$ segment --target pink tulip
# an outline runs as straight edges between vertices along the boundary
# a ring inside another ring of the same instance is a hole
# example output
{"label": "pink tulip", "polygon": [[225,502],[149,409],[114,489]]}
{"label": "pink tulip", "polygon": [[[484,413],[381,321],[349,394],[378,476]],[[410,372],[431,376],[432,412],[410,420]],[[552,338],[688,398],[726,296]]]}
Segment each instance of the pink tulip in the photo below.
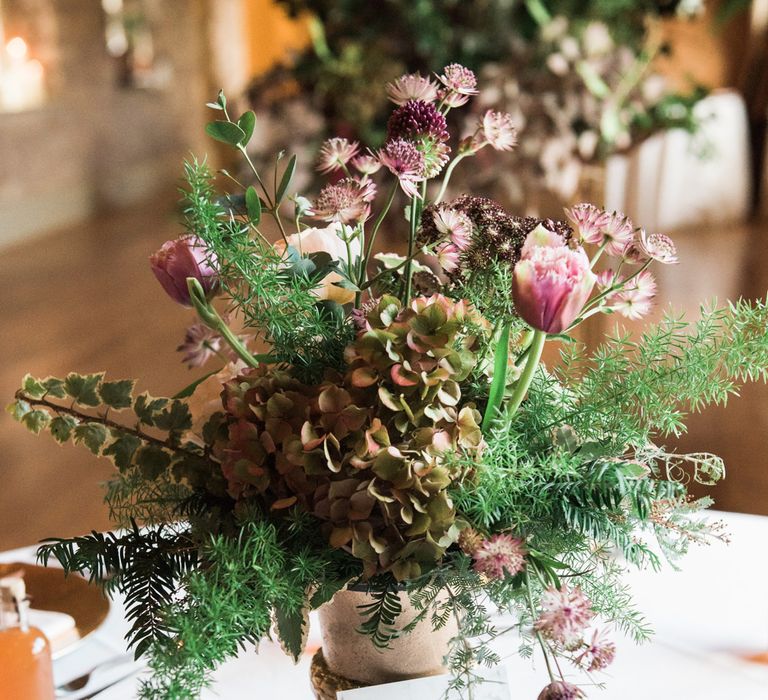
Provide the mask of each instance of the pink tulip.
{"label": "pink tulip", "polygon": [[582,248],[573,249],[567,246],[563,238],[540,225],[529,234],[523,247],[521,259],[514,268],[513,279],[513,297],[518,314],[533,328],[548,333],[559,333],[568,328],[579,315],[590,296],[597,278],[590,268],[590,261]]}
{"label": "pink tulip", "polygon": [[163,288],[172,299],[185,306],[192,306],[187,284],[187,278],[192,277],[198,280],[209,299],[218,290],[219,282],[217,271],[210,265],[216,261],[214,254],[208,252],[204,242],[189,234],[163,244],[159,250],[150,256],[151,269]]}

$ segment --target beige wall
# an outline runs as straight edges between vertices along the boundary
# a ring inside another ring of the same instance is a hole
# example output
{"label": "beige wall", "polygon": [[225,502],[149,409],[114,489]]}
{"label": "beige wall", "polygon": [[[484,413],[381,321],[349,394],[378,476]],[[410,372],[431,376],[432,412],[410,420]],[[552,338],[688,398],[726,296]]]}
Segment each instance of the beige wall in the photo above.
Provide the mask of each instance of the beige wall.
{"label": "beige wall", "polygon": [[[137,201],[158,188],[168,188],[180,175],[180,159],[191,149],[203,151],[203,105],[208,97],[207,72],[206,0],[154,0],[147,4],[154,26],[154,39],[157,57],[169,63],[174,74],[167,88],[155,91],[118,88],[115,67],[104,46],[104,19],[100,0],[34,0],[52,7],[50,14],[58,38],[57,46],[47,49],[52,57],[45,67],[52,87],[49,101],[43,109],[17,114],[0,114],[0,245],[79,220],[99,208],[122,205]],[[25,0],[3,0],[8,13]]]}

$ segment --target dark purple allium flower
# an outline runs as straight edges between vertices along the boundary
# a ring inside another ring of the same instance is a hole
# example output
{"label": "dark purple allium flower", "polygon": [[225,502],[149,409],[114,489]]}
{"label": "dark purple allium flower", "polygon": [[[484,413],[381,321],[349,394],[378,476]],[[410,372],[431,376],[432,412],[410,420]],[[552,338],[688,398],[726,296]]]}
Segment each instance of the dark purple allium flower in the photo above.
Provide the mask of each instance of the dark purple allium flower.
{"label": "dark purple allium flower", "polygon": [[195,278],[200,284],[209,299],[219,290],[219,279],[217,271],[213,267],[216,263],[216,256],[209,251],[202,240],[192,235],[187,235],[164,243],[159,250],[149,257],[152,271],[168,295],[177,302],[186,306],[192,306],[186,278]]}
{"label": "dark purple allium flower", "polygon": [[448,140],[450,136],[445,118],[438,110],[434,104],[418,100],[410,100],[395,110],[390,117],[387,127],[387,139],[391,140],[400,138],[413,140],[424,138],[429,138],[437,142],[443,142]]}

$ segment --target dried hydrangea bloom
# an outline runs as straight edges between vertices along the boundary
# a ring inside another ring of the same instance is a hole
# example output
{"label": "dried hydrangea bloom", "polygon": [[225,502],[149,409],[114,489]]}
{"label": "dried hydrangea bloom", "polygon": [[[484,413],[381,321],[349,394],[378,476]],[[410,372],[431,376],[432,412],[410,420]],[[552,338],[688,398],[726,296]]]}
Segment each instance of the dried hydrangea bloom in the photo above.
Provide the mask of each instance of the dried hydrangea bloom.
{"label": "dried hydrangea bloom", "polygon": [[536,700],[577,700],[586,697],[580,688],[564,681],[554,681],[545,687],[538,696]]}
{"label": "dried hydrangea bloom", "polygon": [[351,142],[345,138],[335,137],[326,140],[319,149],[318,155],[317,170],[323,174],[327,174],[337,170],[342,170],[346,165],[359,151],[359,144],[353,141]]}
{"label": "dried hydrangea bloom", "polygon": [[422,152],[418,150],[414,144],[404,139],[399,138],[388,141],[377,154],[380,161],[392,174],[396,176],[403,191],[408,195],[412,197],[418,196],[418,189],[417,184],[424,179],[425,160]]}
{"label": "dried hydrangea bloom", "polygon": [[446,142],[450,137],[445,117],[438,110],[434,104],[418,100],[410,100],[395,110],[390,117],[387,124],[387,139],[404,139],[413,140],[425,138],[429,138],[436,142]]}
{"label": "dried hydrangea bloom", "polygon": [[626,248],[624,252],[624,259],[631,264],[641,264],[651,260],[666,264],[675,264],[679,263],[676,247],[672,239],[661,233],[647,234],[645,229],[641,229],[638,235]]}
{"label": "dried hydrangea bloom", "polygon": [[517,143],[517,131],[513,123],[512,116],[508,113],[491,110],[487,110],[480,122],[480,133],[482,136],[483,142],[488,144],[497,151],[511,151]]}
{"label": "dried hydrangea bloom", "polygon": [[616,651],[616,647],[614,643],[606,638],[606,630],[595,630],[589,642],[585,642],[584,650],[575,658],[576,664],[585,665],[588,671],[592,672],[604,669],[612,663],[615,657]]}
{"label": "dried hydrangea bloom", "polygon": [[325,186],[320,192],[313,208],[315,217],[331,222],[336,222],[348,224],[364,221],[370,214],[370,203],[375,196],[376,190],[375,184],[371,180],[361,181],[350,178],[345,178],[337,183]]}
{"label": "dried hydrangea bloom", "polygon": [[568,218],[573,224],[582,242],[590,244],[600,244],[603,240],[603,229],[610,223],[611,218],[610,214],[590,203],[581,203],[564,210]]}
{"label": "dried hydrangea bloom", "polygon": [[396,104],[403,105],[409,101],[414,100],[425,102],[432,102],[436,101],[438,94],[437,85],[430,79],[422,76],[418,73],[406,74],[396,79],[392,82],[386,85],[386,91],[390,100]]}
{"label": "dried hydrangea bloom", "polygon": [[381,163],[377,157],[371,154],[363,154],[351,159],[351,165],[363,175],[371,175],[377,172],[381,167]]}
{"label": "dried hydrangea bloom", "polygon": [[525,556],[527,552],[523,540],[504,533],[499,533],[483,541],[475,550],[473,554],[474,562],[473,566],[476,571],[493,579],[502,579],[506,576],[514,576],[525,568]]}
{"label": "dried hydrangea bloom", "polygon": [[177,351],[185,353],[182,359],[190,368],[202,366],[215,355],[222,351],[222,339],[219,334],[201,323],[197,323],[187,328],[183,342],[177,347]]}
{"label": "dried hydrangea bloom", "polygon": [[534,624],[535,630],[550,639],[561,643],[567,648],[580,643],[584,631],[594,617],[590,602],[578,587],[570,588],[564,586],[560,589],[548,588],[543,594],[541,600],[542,612]]}

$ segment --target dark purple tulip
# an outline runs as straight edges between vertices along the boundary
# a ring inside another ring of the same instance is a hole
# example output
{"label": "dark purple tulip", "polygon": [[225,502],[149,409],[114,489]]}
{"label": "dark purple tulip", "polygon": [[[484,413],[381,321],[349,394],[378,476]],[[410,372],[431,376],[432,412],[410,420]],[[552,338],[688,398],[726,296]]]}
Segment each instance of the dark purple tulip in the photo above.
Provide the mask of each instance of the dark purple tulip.
{"label": "dark purple tulip", "polygon": [[199,239],[189,234],[163,244],[159,250],[149,257],[152,271],[164,289],[173,300],[185,306],[192,306],[186,278],[193,277],[198,281],[209,299],[218,291],[219,281],[217,271],[208,263],[217,261],[215,256],[207,251],[205,244]]}

